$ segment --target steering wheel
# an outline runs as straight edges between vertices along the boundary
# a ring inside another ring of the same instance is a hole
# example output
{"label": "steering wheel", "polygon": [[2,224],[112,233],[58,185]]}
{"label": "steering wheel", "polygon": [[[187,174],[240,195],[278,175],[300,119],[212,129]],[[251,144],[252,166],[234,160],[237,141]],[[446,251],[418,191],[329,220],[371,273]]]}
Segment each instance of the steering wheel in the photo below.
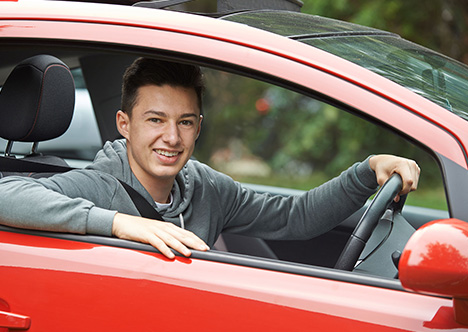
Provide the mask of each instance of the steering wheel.
{"label": "steering wheel", "polygon": [[[395,173],[389,178],[376,195],[364,213],[349,239],[335,265],[335,268],[343,270],[352,271],[360,256],[365,246],[371,235],[384,213],[390,205],[395,197],[402,187],[402,181],[401,176]],[[397,208],[401,210],[405,200],[402,196],[397,204]]]}

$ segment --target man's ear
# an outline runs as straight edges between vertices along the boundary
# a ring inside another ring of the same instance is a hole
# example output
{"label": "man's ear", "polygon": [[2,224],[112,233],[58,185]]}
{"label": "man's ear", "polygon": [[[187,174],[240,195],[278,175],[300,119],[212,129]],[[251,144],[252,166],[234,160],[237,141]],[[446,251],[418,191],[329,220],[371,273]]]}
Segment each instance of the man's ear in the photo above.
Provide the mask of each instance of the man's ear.
{"label": "man's ear", "polygon": [[203,119],[203,115],[201,115],[200,114],[198,127],[196,139],[198,139],[199,136],[201,131],[201,124]]}
{"label": "man's ear", "polygon": [[116,113],[116,125],[119,132],[124,138],[129,139],[129,126],[130,120],[128,114],[120,110]]}

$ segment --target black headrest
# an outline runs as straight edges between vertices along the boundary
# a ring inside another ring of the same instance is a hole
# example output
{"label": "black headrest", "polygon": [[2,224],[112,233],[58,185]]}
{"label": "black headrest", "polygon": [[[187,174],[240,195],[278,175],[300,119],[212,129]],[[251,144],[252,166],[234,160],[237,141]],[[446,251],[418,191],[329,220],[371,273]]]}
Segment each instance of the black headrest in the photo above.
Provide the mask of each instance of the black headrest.
{"label": "black headrest", "polygon": [[63,134],[69,127],[73,114],[75,99],[75,91],[74,80],[68,67],[61,60],[49,55],[37,55],[23,61],[16,66],[10,74],[0,92],[0,137],[10,141],[37,142],[55,138]]}

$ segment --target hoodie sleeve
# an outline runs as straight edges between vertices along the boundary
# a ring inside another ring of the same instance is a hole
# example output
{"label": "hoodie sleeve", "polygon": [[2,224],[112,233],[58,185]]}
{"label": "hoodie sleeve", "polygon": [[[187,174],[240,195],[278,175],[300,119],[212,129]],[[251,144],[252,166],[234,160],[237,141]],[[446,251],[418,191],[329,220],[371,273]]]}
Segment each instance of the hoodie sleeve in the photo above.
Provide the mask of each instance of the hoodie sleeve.
{"label": "hoodie sleeve", "polygon": [[375,178],[375,173],[371,170],[367,158],[364,162],[356,163],[337,177],[301,195],[287,197],[264,194],[258,194],[251,190],[238,185],[235,189],[223,191],[220,195],[224,195],[223,200],[226,204],[225,231],[259,237],[266,239],[308,239],[327,232],[360,208],[375,191],[378,185]]}
{"label": "hoodie sleeve", "polygon": [[118,185],[109,177],[104,177],[97,172],[80,170],[56,175],[49,178],[35,179],[24,177],[11,176],[0,179],[0,190],[1,194],[0,207],[0,223],[15,227],[50,231],[111,236],[112,224],[114,216],[117,211],[112,209],[116,204],[114,203],[115,193]]}

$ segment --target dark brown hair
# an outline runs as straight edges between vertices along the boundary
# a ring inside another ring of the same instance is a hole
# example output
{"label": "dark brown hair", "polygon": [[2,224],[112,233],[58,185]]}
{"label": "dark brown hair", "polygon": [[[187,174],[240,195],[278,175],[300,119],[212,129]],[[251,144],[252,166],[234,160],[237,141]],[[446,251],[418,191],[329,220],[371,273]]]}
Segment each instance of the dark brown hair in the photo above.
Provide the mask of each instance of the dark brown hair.
{"label": "dark brown hair", "polygon": [[197,96],[200,113],[202,113],[202,97],[204,89],[204,82],[202,72],[198,66],[191,65],[160,60],[149,58],[138,58],[128,67],[123,76],[122,93],[122,101],[121,110],[131,116],[132,110],[136,103],[138,89],[143,86],[150,85],[162,86],[167,85],[174,87],[194,88]]}

